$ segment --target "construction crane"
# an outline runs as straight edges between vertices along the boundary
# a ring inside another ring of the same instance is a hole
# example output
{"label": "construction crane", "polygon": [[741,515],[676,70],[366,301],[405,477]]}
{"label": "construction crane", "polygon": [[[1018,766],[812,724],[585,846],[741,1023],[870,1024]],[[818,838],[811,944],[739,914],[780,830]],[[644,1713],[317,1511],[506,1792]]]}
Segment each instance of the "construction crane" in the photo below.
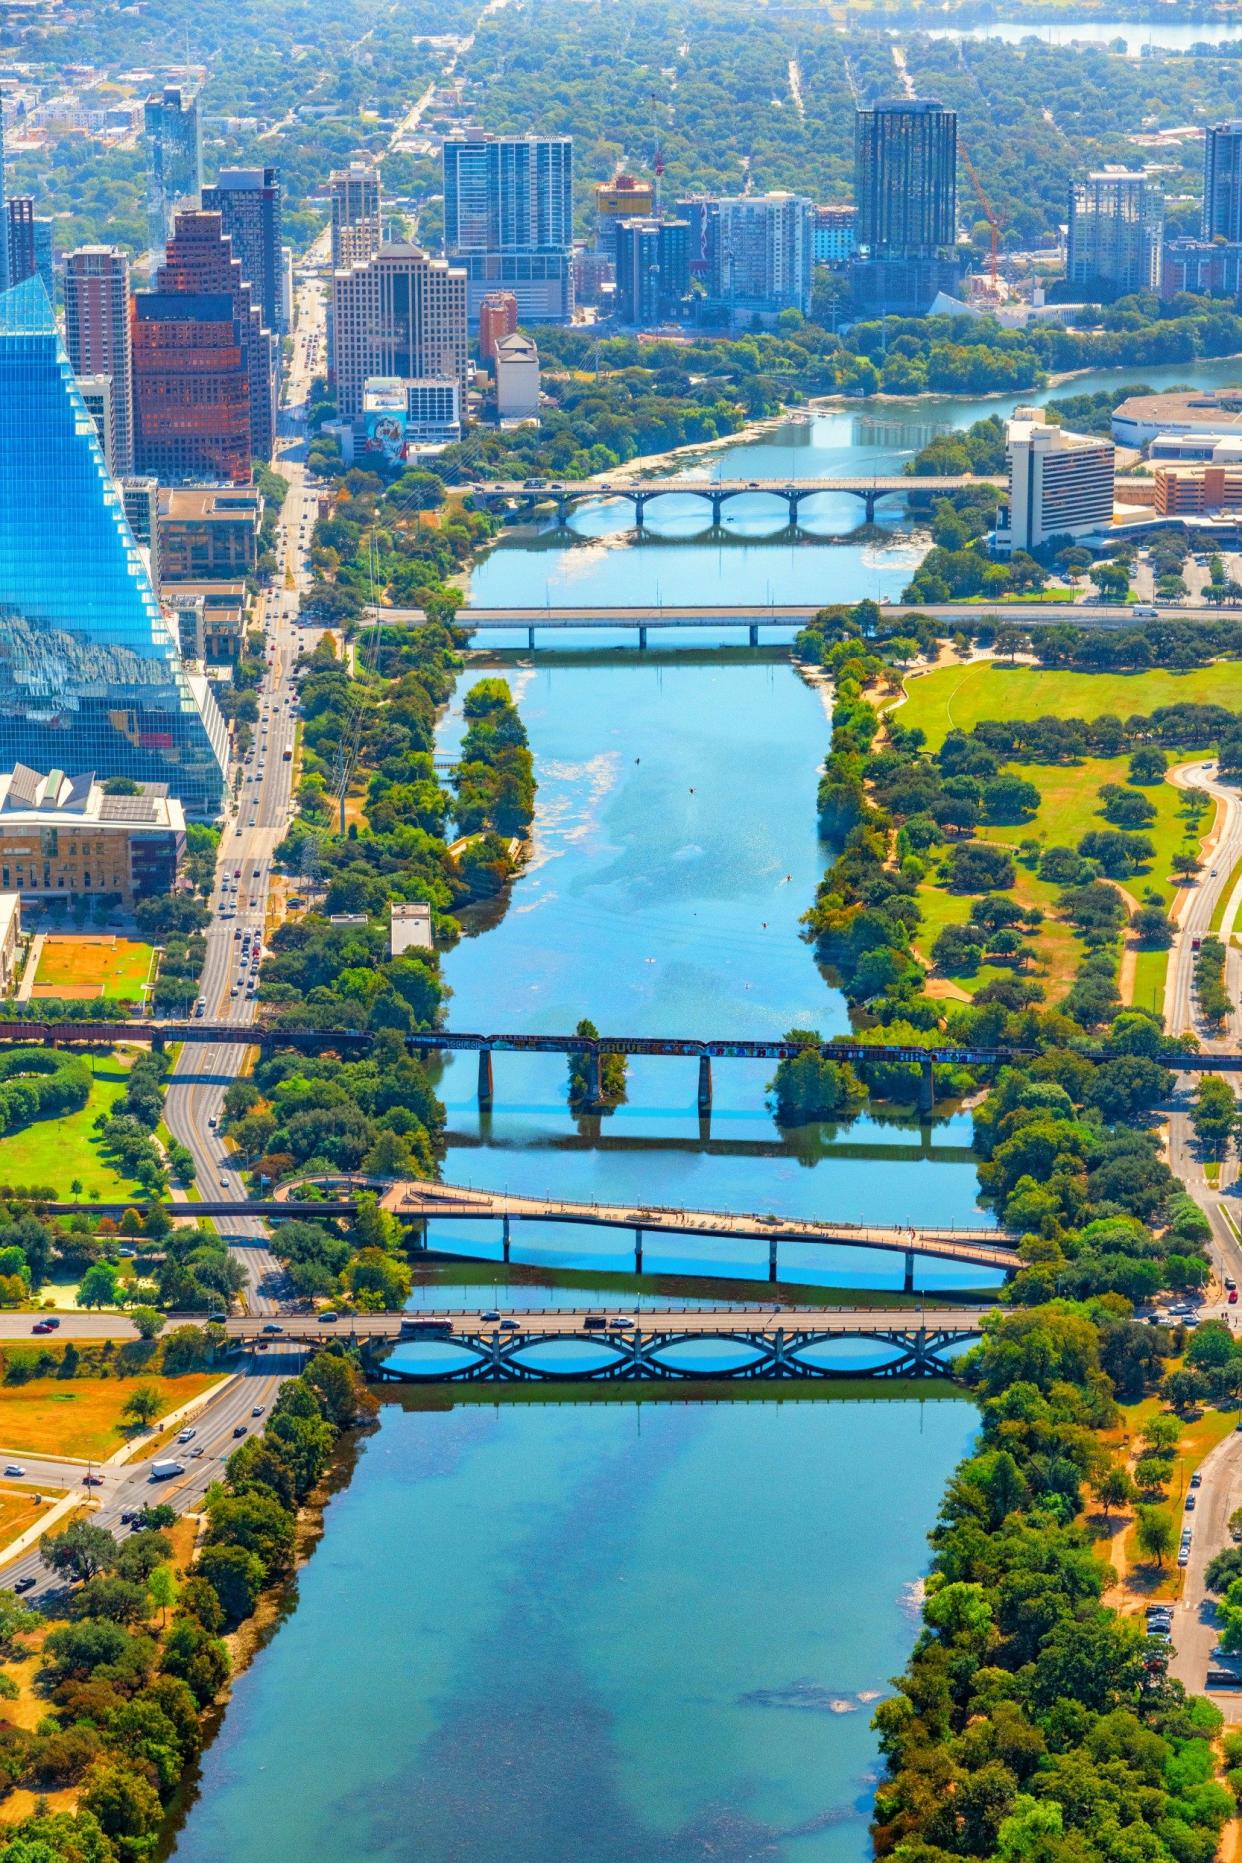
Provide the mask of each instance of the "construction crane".
{"label": "construction crane", "polygon": [[1000,229],[1000,221],[983,188],[966,146],[959,135],[957,142],[958,153],[968,173],[981,208],[990,228],[990,245],[989,268],[992,296],[999,299],[998,276],[998,256]]}

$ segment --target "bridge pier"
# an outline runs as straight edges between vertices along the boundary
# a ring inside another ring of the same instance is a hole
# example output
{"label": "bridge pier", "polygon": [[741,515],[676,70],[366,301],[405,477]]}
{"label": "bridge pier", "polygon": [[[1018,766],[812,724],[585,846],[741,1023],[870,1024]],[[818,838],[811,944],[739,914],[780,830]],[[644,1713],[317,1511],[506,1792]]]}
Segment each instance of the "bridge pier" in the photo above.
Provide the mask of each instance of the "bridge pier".
{"label": "bridge pier", "polygon": [[698,1094],[697,1094],[699,1115],[710,1114],[713,1101],[713,1084],[711,1058],[707,1053],[699,1056]]}
{"label": "bridge pier", "polygon": [[480,1048],[478,1056],[478,1085],[477,1096],[480,1109],[492,1109],[494,1096],[493,1052],[487,1048]]}
{"label": "bridge pier", "polygon": [[866,523],[870,525],[874,522],[874,517],[877,495],[873,492],[868,492],[864,494],[865,515]]}
{"label": "bridge pier", "polygon": [[636,493],[633,499],[635,528],[641,531],[645,528],[645,512],[646,496],[641,493]]}
{"label": "bridge pier", "polygon": [[921,1063],[920,1080],[917,1099],[917,1109],[920,1117],[929,1117],[934,1112],[935,1102],[934,1069],[932,1061],[929,1059]]}
{"label": "bridge pier", "polygon": [[750,647],[755,648],[759,645],[759,630],[757,624],[751,623],[748,628],[748,640]]}
{"label": "bridge pier", "polygon": [[719,527],[721,523],[722,511],[724,499],[721,493],[710,493],[710,498],[713,527]]}
{"label": "bridge pier", "polygon": [[646,650],[648,643],[648,630],[646,625],[640,624],[638,628],[638,643],[640,650]]}
{"label": "bridge pier", "polygon": [[789,528],[797,527],[801,497],[800,493],[794,492],[787,495],[786,499],[788,510],[788,516]]}
{"label": "bridge pier", "polygon": [[588,1052],[587,1061],[587,1079],[586,1098],[588,1110],[594,1112],[600,1110],[602,1096],[601,1091],[600,1060],[598,1049],[593,1049]]}
{"label": "bridge pier", "polygon": [[636,1228],[635,1233],[634,1264],[634,1272],[640,1275],[643,1271],[643,1232],[641,1228]]}
{"label": "bridge pier", "polygon": [[511,1257],[511,1232],[509,1215],[505,1214],[502,1218],[502,1259],[505,1264],[509,1264]]}
{"label": "bridge pier", "polygon": [[775,1284],[778,1278],[777,1269],[777,1252],[778,1246],[776,1237],[769,1237],[768,1261],[768,1279],[769,1283]]}
{"label": "bridge pier", "polygon": [[561,529],[566,528],[566,519],[569,502],[568,498],[558,497],[556,501],[556,515],[557,527]]}
{"label": "bridge pier", "polygon": [[532,652],[535,648],[535,630],[534,626],[530,626],[527,631],[528,633],[528,649]]}
{"label": "bridge pier", "polygon": [[904,1266],[903,1292],[912,1295],[915,1291],[914,1271],[915,1253],[913,1249],[905,1250]]}

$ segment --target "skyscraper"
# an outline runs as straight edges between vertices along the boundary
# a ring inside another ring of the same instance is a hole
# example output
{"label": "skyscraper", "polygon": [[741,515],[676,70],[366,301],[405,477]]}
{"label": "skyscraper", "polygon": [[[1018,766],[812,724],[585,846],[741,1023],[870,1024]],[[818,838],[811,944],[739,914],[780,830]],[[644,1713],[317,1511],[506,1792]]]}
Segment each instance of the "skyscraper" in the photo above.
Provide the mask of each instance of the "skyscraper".
{"label": "skyscraper", "polygon": [[1205,135],[1202,237],[1207,241],[1219,238],[1231,243],[1242,241],[1242,121],[1236,120],[1208,126]]}
{"label": "skyscraper", "polygon": [[748,311],[770,314],[789,308],[809,313],[811,296],[813,231],[813,204],[809,198],[783,193],[722,199],[719,204],[720,294],[733,312]]}
{"label": "skyscraper", "polygon": [[120,492],[107,472],[94,427],[80,397],[41,280],[25,280],[0,296],[0,765],[56,766],[71,775],[92,772],[166,784],[191,813],[211,817],[220,808],[227,752],[227,733],[205,681],[190,681],[124,514]]}
{"label": "skyscraper", "polygon": [[484,294],[509,289],[517,297],[520,323],[567,322],[572,317],[573,146],[571,137],[500,137],[473,131],[445,141],[443,148],[445,251],[451,263],[467,270],[469,316],[476,317]]}
{"label": "skyscraper", "polygon": [[[201,210],[182,210],[175,215],[173,236],[168,242],[165,259],[156,276],[156,290],[162,294],[227,294],[231,301],[244,372],[247,378],[250,437],[249,450],[258,459],[270,458],[274,442],[276,394],[275,383],[275,339],[264,323],[248,283],[242,278],[242,268],[222,230],[220,214]],[[153,459],[143,454],[139,460],[140,470],[160,472]]]}
{"label": "skyscraper", "polygon": [[1142,172],[1098,172],[1072,184],[1069,195],[1067,276],[1070,283],[1090,293],[1101,291],[1115,297],[1157,287],[1160,278],[1163,229],[1163,199],[1160,189]]}
{"label": "skyscraper", "polygon": [[9,196],[5,208],[5,240],[9,281],[15,284],[35,275],[40,277],[50,298],[54,297],[54,275],[51,218],[35,215],[33,196]]}
{"label": "skyscraper", "polygon": [[133,472],[133,383],[128,259],[118,247],[84,246],[66,254],[63,278],[66,344],[70,361],[77,377],[106,376],[111,380],[110,404],[115,464],[114,469],[119,477]]}
{"label": "skyscraper", "polygon": [[[0,229],[7,229],[4,113],[3,87],[0,87]],[[7,238],[0,236],[0,291],[5,290],[9,285],[7,250]]]}
{"label": "skyscraper", "polygon": [[381,245],[381,188],[379,170],[373,163],[359,161],[332,173],[329,182],[331,213],[331,252],[333,269],[342,269],[373,257]]}
{"label": "skyscraper", "polygon": [[234,257],[238,259],[268,331],[277,332],[282,329],[281,191],[278,170],[274,167],[221,170],[216,183],[202,189],[202,208],[220,213],[223,231],[230,238]]}
{"label": "skyscraper", "polygon": [[956,112],[932,100],[896,99],[857,111],[855,143],[855,199],[858,211],[857,241],[872,259],[931,259],[956,243]]}
{"label": "skyscraper", "polygon": [[688,251],[689,227],[687,221],[637,217],[623,220],[613,230],[616,277],[617,314],[623,322],[634,325],[652,324],[666,317],[689,291]]}
{"label": "skyscraper", "polygon": [[373,258],[334,273],[332,297],[335,383],[340,414],[351,419],[361,414],[364,382],[371,376],[450,379],[459,383],[461,407],[466,407],[467,349],[466,278],[464,272],[406,242],[384,244]]}
{"label": "skyscraper", "polygon": [[144,117],[148,162],[148,241],[153,263],[157,261],[172,228],[174,211],[180,203],[196,203],[202,186],[200,128],[197,95],[188,86],[169,85],[146,99]]}
{"label": "skyscraper", "polygon": [[479,313],[479,352],[482,362],[494,359],[497,343],[504,337],[515,332],[518,325],[517,300],[511,292],[488,293],[481,302]]}

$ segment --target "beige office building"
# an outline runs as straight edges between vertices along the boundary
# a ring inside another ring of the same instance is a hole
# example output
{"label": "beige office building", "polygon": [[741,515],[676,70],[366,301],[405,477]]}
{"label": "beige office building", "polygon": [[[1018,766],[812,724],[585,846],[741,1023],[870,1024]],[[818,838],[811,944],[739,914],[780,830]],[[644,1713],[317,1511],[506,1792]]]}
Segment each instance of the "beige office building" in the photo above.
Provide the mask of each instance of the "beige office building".
{"label": "beige office building", "polygon": [[448,378],[458,382],[463,409],[467,393],[466,272],[408,242],[385,243],[374,257],[333,273],[333,359],[338,408],[342,418],[353,419],[362,414],[364,385],[368,377],[385,376],[405,379]]}

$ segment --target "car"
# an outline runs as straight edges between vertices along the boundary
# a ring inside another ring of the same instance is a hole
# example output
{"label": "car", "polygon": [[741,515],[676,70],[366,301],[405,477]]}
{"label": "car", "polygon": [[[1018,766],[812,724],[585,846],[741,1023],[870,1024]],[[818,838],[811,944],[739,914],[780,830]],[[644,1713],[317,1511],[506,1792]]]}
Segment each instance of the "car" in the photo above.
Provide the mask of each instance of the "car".
{"label": "car", "polygon": [[14,1463],[5,1466],[4,1472],[5,1476],[11,1478],[24,1478],[26,1471],[24,1466]]}
{"label": "car", "polygon": [[60,1318],[56,1316],[48,1316],[44,1322],[50,1329],[55,1330],[59,1329],[61,1324]]}
{"label": "car", "polygon": [[240,986],[235,983],[230,990],[230,998],[238,998],[240,991]]}
{"label": "car", "polygon": [[234,929],[233,936],[235,940],[239,940],[243,937],[242,928],[239,926]]}
{"label": "car", "polygon": [[120,1523],[123,1525],[128,1525],[134,1522],[136,1515],[134,1510],[124,1510],[120,1516]]}
{"label": "car", "polygon": [[609,1329],[615,1331],[621,1331],[633,1329],[636,1323],[631,1316],[616,1316],[609,1321]]}
{"label": "car", "polygon": [[1195,1494],[1191,1493],[1186,1496],[1185,1507],[1186,1512],[1194,1511],[1197,1503],[1197,1498]]}
{"label": "car", "polygon": [[[482,1323],[492,1324],[499,1323],[501,1316],[498,1310],[487,1310],[480,1315]],[[1242,1424],[1238,1427],[1242,1428]]]}
{"label": "car", "polygon": [[247,1433],[248,1427],[245,1423],[239,1423],[232,1432],[234,1439],[242,1437]]}
{"label": "car", "polygon": [[227,1322],[228,1315],[226,1311],[222,1310],[215,1310],[210,1312],[207,1317],[209,1323],[218,1324],[223,1324]]}
{"label": "car", "polygon": [[190,1451],[191,1459],[201,1458],[205,1452],[203,1445],[198,1445]]}
{"label": "car", "polygon": [[1225,1276],[1223,1282],[1224,1287],[1228,1291],[1232,1291],[1236,1290],[1237,1284],[1231,1277]]}
{"label": "car", "polygon": [[1227,1293],[1227,1304],[1237,1304],[1239,1300],[1239,1295],[1238,1291],[1235,1287]]}
{"label": "car", "polygon": [[1193,1329],[1198,1327],[1201,1323],[1200,1317],[1195,1314],[1189,1314],[1182,1319],[1182,1325],[1188,1329]]}
{"label": "car", "polygon": [[583,1322],[584,1330],[595,1331],[603,1331],[607,1329],[607,1319],[605,1315],[587,1314]]}
{"label": "car", "polygon": [[338,1321],[339,1317],[338,1312],[331,1310],[327,1310],[320,1313],[318,1317],[322,1323],[334,1323]]}
{"label": "car", "polygon": [[12,1588],[15,1593],[25,1593],[34,1587],[37,1581],[35,1576],[27,1574],[15,1581]]}
{"label": "car", "polygon": [[229,1183],[228,1178],[222,1175],[219,1179],[219,1183],[222,1188],[229,1189]]}
{"label": "car", "polygon": [[282,1335],[285,1329],[279,1324],[270,1322],[263,1326],[262,1331],[265,1335]]}
{"label": "car", "polygon": [[217,1116],[210,1116],[208,1120],[208,1126],[210,1130],[216,1130],[218,1127],[218,1120]]}
{"label": "car", "polygon": [[1187,1569],[1189,1562],[1189,1553],[1185,1549],[1179,1552],[1177,1563],[1180,1569]]}
{"label": "car", "polygon": [[514,1331],[520,1330],[520,1322],[512,1317],[506,1317],[499,1322],[501,1330]]}
{"label": "car", "polygon": [[39,1335],[48,1334],[53,1330],[49,1324],[45,1321],[39,1321],[32,1328],[32,1334]]}
{"label": "car", "polygon": [[259,1417],[263,1415],[265,1407],[263,1404],[257,1404],[252,1408],[251,1417]]}
{"label": "car", "polygon": [[1200,1488],[1202,1483],[1202,1477],[1201,1472],[1196,1471],[1191,1475],[1189,1484],[1190,1488],[1196,1490]]}
{"label": "car", "polygon": [[179,1433],[177,1440],[183,1443],[188,1443],[197,1435],[197,1429],[193,1426],[188,1426]]}
{"label": "car", "polygon": [[104,1486],[103,1476],[89,1472],[83,1479],[83,1485],[89,1487]]}

